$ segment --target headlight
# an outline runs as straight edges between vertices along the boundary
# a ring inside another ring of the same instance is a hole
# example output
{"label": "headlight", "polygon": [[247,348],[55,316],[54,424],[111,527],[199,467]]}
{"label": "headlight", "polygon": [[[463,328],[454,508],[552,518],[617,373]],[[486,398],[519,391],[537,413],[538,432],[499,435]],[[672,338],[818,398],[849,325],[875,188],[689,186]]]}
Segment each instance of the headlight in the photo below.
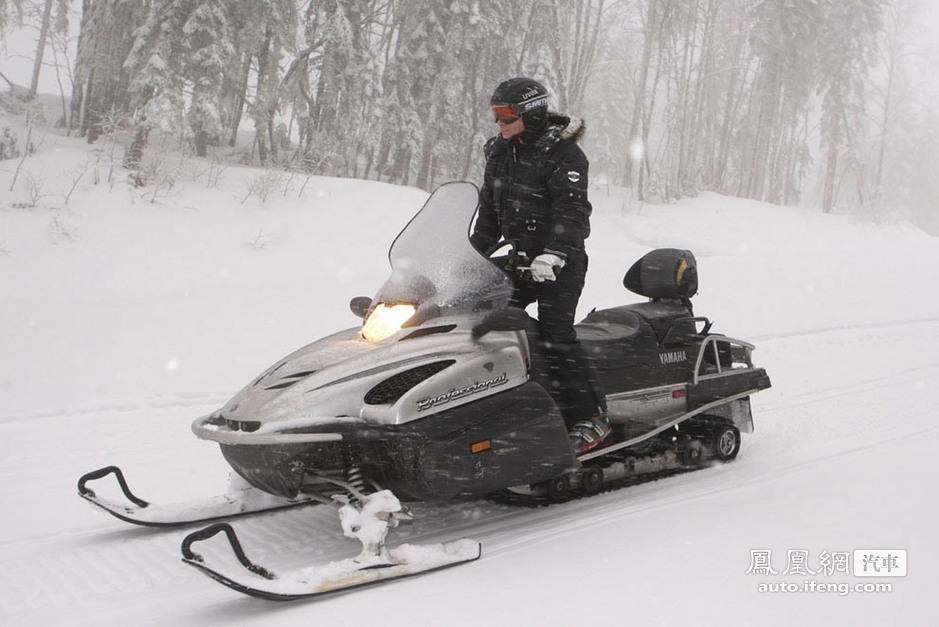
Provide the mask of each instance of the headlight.
{"label": "headlight", "polygon": [[417,307],[412,304],[390,304],[380,303],[371,313],[365,321],[361,332],[364,339],[370,342],[376,342],[386,339],[401,329],[404,323],[408,321],[417,311]]}

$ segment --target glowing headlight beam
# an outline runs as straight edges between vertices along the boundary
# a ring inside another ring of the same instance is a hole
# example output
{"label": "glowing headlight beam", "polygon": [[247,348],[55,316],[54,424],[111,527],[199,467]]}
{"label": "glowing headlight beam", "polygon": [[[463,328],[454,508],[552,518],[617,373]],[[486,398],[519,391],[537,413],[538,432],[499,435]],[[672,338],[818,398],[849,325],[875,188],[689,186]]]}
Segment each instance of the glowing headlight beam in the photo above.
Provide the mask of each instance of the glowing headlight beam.
{"label": "glowing headlight beam", "polygon": [[403,325],[415,314],[417,307],[412,304],[390,304],[380,303],[372,312],[365,321],[361,332],[364,339],[370,342],[376,342],[386,339],[401,329]]}

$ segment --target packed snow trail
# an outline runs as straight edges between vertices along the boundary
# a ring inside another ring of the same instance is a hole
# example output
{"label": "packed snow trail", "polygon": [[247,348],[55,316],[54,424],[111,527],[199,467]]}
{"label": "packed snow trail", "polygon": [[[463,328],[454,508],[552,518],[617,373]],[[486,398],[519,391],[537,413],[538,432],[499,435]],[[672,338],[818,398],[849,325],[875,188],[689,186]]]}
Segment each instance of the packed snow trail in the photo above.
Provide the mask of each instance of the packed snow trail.
{"label": "packed snow trail", "polygon": [[[350,297],[373,294],[387,274],[386,248],[427,195],[419,190],[358,181],[313,178],[303,198],[291,193],[268,206],[237,203],[241,184],[257,172],[232,166],[214,190],[184,180],[160,206],[141,202],[135,190],[79,184],[67,208],[12,209],[0,201],[0,221],[6,253],[0,261],[0,489],[2,495],[0,622],[13,625],[227,625],[366,624],[379,614],[386,625],[567,625],[591,622],[669,624],[935,624],[931,566],[939,562],[934,530],[939,521],[929,482],[937,443],[935,389],[939,373],[939,300],[925,290],[928,269],[939,265],[939,241],[904,225],[871,225],[854,219],[706,194],[671,205],[636,207],[626,190],[592,190],[591,266],[580,312],[624,303],[623,273],[640,255],[657,246],[690,248],[698,258],[702,284],[694,309],[714,319],[714,330],[756,342],[755,362],[767,369],[774,387],[752,399],[756,432],[745,437],[735,462],[546,508],[517,509],[485,501],[417,508],[418,520],[400,527],[392,542],[451,540],[465,535],[483,542],[483,559],[448,571],[290,607],[245,598],[220,586],[179,562],[184,532],[130,528],[77,496],[75,481],[85,472],[111,464],[122,466],[135,493],[152,502],[178,501],[225,491],[228,468],[216,446],[193,438],[189,423],[217,406],[275,360],[309,340],[357,323],[346,307]],[[893,580],[890,594],[760,594],[758,583],[783,580],[746,574],[752,550],[771,548],[782,573],[788,549],[844,551],[866,548],[908,549],[910,576]],[[359,547],[344,537],[332,509],[312,507],[257,516],[234,523],[252,559],[281,568],[350,557]],[[52,190],[89,157],[85,143],[63,139],[27,162]],[[69,243],[51,241],[48,230],[56,219],[76,234]],[[252,245],[260,229],[268,236],[263,249]],[[9,174],[0,173],[0,196],[9,186]]]}
{"label": "packed snow trail", "polygon": [[[902,477],[902,461],[925,453],[939,441],[927,382],[937,380],[936,350],[919,350],[902,365],[880,358],[878,368],[891,370],[891,378],[870,379],[862,357],[870,350],[883,357],[909,334],[909,324],[860,332],[840,329],[815,335],[815,346],[826,345],[841,363],[856,364],[834,381],[823,358],[801,367],[798,375],[816,381],[815,389],[803,388],[801,394],[768,393],[766,403],[754,399],[756,433],[746,438],[740,456],[735,462],[546,508],[518,509],[483,501],[446,506],[416,506],[414,523],[400,527],[393,541],[426,543],[470,536],[484,543],[484,561],[458,569],[478,585],[480,571],[498,577],[509,561],[542,563],[562,546],[575,551],[585,537],[603,538],[599,545],[611,551],[628,550],[633,561],[646,535],[675,519],[694,520],[701,530],[714,526],[700,516],[729,521],[719,505],[792,500],[786,489],[806,476],[822,476],[838,485],[839,469],[870,466],[869,461],[877,458],[881,482]],[[7,457],[0,468],[4,491],[22,511],[36,515],[35,524],[8,534],[0,546],[6,567],[17,574],[2,593],[0,613],[33,625],[68,612],[77,625],[100,621],[100,611],[132,600],[156,612],[154,624],[180,619],[189,614],[180,599],[216,598],[220,593],[211,580],[192,576],[178,561],[179,533],[133,529],[94,510],[63,485],[39,490],[73,474],[81,460],[106,453],[98,444],[95,452],[79,451],[59,460],[42,449],[32,451],[30,464]],[[347,557],[358,548],[344,538],[331,508],[320,507],[265,515],[235,522],[250,557],[276,569]],[[121,425],[120,414],[111,426],[120,431],[121,455],[130,458],[148,451],[146,463],[134,460],[134,475],[142,480],[156,468],[164,473],[163,482],[225,470],[214,447],[194,446],[163,434],[160,442],[134,434],[135,423]],[[7,443],[36,435],[35,428],[68,434],[69,417],[7,424],[0,428]],[[766,361],[795,361],[808,348],[795,337],[764,341],[761,352]],[[852,516],[868,515],[863,502],[830,503],[832,512],[813,512],[814,523],[828,526]],[[442,573],[394,585],[399,594],[439,594],[438,577],[461,577],[461,573]],[[749,551],[721,534],[701,536],[692,526],[684,535],[701,542],[737,547],[727,561],[742,563]],[[939,325],[930,322],[916,324],[920,348],[939,348]],[[613,577],[628,591],[642,585],[626,567]],[[903,414],[903,420],[858,420],[878,411]],[[776,541],[798,541],[774,523]],[[801,486],[799,499],[820,498],[810,486]],[[889,458],[901,464],[894,470],[882,465]],[[175,598],[174,604],[158,604],[156,597]],[[345,605],[347,599],[339,596],[327,603]],[[826,436],[833,430],[843,434],[834,441]],[[588,565],[595,546],[582,557]],[[174,463],[185,450],[186,463]],[[365,589],[358,594],[386,594]]]}

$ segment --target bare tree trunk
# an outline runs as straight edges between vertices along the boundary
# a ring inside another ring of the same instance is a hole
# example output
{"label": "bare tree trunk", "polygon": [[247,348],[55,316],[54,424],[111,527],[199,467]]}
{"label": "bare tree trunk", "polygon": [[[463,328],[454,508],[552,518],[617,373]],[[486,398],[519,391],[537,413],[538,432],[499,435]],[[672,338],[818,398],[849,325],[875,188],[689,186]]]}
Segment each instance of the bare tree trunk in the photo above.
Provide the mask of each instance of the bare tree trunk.
{"label": "bare tree trunk", "polygon": [[[471,141],[467,141],[463,143],[463,163],[459,172],[458,180],[469,180],[469,175],[474,153],[479,148]],[[469,137],[474,138],[479,132],[480,119],[483,119],[483,114],[479,109],[479,105],[475,104],[472,110],[471,123]],[[468,85],[474,85],[476,81],[476,77],[478,73],[478,66],[474,64],[468,81]]]}
{"label": "bare tree trunk", "polygon": [[50,20],[52,4],[52,0],[45,0],[36,53],[34,61],[32,77],[29,93],[30,96],[35,96],[37,92],[40,73],[42,66],[44,52],[50,28]]}
{"label": "bare tree trunk", "polygon": [[278,144],[275,131],[274,118],[274,110],[269,110],[267,118],[267,132],[271,158],[276,163],[278,160],[279,151],[278,148]]}
{"label": "bare tree trunk", "polygon": [[893,86],[895,69],[892,58],[889,63],[888,72],[888,79],[884,101],[883,113],[881,121],[881,129],[875,179],[875,192],[879,198],[883,180],[883,173],[888,133],[889,118],[891,111]]}
{"label": "bare tree trunk", "polygon": [[[69,107],[69,114],[67,122],[69,133],[73,130],[77,128],[81,129],[84,110],[84,92],[86,87],[84,83],[75,80],[73,83],[71,101]],[[82,133],[79,130],[79,135]]]}
{"label": "bare tree trunk", "polygon": [[266,132],[263,126],[256,126],[255,138],[258,149],[258,154],[259,162],[263,165],[268,164],[269,154],[266,142]]}
{"label": "bare tree trunk", "polygon": [[194,134],[194,144],[197,157],[207,157],[208,137],[208,133],[204,129],[200,121],[193,130]]}
{"label": "bare tree trunk", "polygon": [[691,16],[684,29],[684,42],[682,52],[682,59],[677,78],[678,95],[677,93],[679,118],[676,127],[678,144],[676,157],[676,167],[670,169],[674,174],[675,184],[678,196],[682,196],[689,192],[688,186],[693,177],[693,158],[687,149],[687,143],[691,141],[691,136],[698,130],[691,124],[691,96],[696,70],[694,51],[698,46],[697,37],[697,19],[698,5],[696,0],[689,9]]}
{"label": "bare tree trunk", "polygon": [[[656,22],[658,18],[658,0],[651,0],[644,30],[642,60],[640,64],[640,74],[636,91],[632,122],[630,126],[629,134],[630,150],[626,160],[626,168],[625,179],[628,186],[633,187],[638,187],[639,199],[642,200],[641,181],[641,165],[646,158],[645,153],[646,147],[638,145],[640,138],[647,135],[643,125],[645,119],[646,97],[649,69],[654,41],[653,33],[656,29]],[[634,168],[640,179],[634,183]]]}
{"label": "bare tree trunk", "polygon": [[403,140],[397,149],[394,159],[390,182],[403,185],[407,185],[409,181],[411,154],[409,149],[404,146]]}
{"label": "bare tree trunk", "polygon": [[[720,77],[714,70],[715,60],[714,25],[718,3],[714,0],[708,0],[705,8],[700,58],[690,109],[691,120],[690,134],[687,140],[689,153],[694,169],[695,183],[703,185],[712,190],[714,186],[712,174],[713,160],[716,153],[716,119],[719,115],[716,105],[716,95],[721,91],[716,84]],[[729,99],[733,96],[728,93],[725,97]]]}
{"label": "bare tree trunk", "polygon": [[379,144],[377,158],[375,165],[376,173],[376,180],[381,181],[384,175],[386,182],[388,179],[387,165],[390,151],[390,143],[384,135]]}
{"label": "bare tree trunk", "polygon": [[638,188],[638,200],[645,200],[652,173],[649,141],[652,124],[652,119],[657,99],[658,88],[663,72],[663,64],[662,43],[666,39],[665,35],[666,25],[668,18],[668,5],[659,17],[659,21],[656,27],[657,36],[656,40],[659,44],[660,49],[655,68],[648,105],[644,105],[642,122],[641,126],[642,134],[641,140],[643,151]]}
{"label": "bare tree trunk", "polygon": [[528,55],[527,53],[530,35],[533,29],[533,25],[536,14],[536,10],[538,7],[537,3],[532,3],[531,8],[527,22],[528,28],[523,31],[524,35],[523,36],[521,48],[515,73],[517,75],[521,75],[524,71],[524,62]]}
{"label": "bare tree trunk", "polygon": [[142,162],[144,151],[146,147],[150,130],[145,120],[137,124],[132,142],[124,156],[123,166],[129,169],[135,169],[139,168]]}
{"label": "bare tree trunk", "polygon": [[[746,89],[748,69],[744,63],[743,44],[743,38],[739,36],[735,42],[734,54],[733,58],[744,68],[740,72],[734,71],[731,76],[725,104],[718,142],[717,159],[713,175],[716,187],[721,190],[725,190],[727,171],[730,153],[734,114],[740,104],[743,100]],[[740,86],[739,93],[737,88],[738,76]]]}
{"label": "bare tree trunk", "polygon": [[577,0],[575,4],[575,30],[574,39],[572,43],[573,53],[569,69],[569,81],[568,97],[565,106],[570,108],[576,99],[576,86],[579,80],[578,71],[580,60],[581,49],[584,37],[583,35],[584,29],[583,21],[584,5],[584,0]]}
{"label": "bare tree trunk", "polygon": [[883,110],[880,122],[880,133],[875,178],[875,193],[878,201],[881,195],[883,180],[884,165],[890,127],[890,118],[893,112],[895,83],[903,58],[913,53],[910,47],[904,40],[904,35],[908,32],[916,18],[915,3],[901,0],[893,5],[889,10],[889,17],[887,26],[885,30],[884,55],[887,77],[887,83],[883,98]]}
{"label": "bare tree trunk", "polygon": [[94,104],[96,99],[100,100],[97,93],[98,89],[94,82],[95,72],[92,71],[89,76],[82,105],[80,135],[84,135],[87,139],[87,143],[91,144],[95,142],[99,135],[99,122]]}
{"label": "bare tree trunk", "polygon": [[824,213],[830,213],[834,205],[835,193],[836,188],[835,184],[839,154],[837,147],[832,144],[829,149],[827,161],[823,197],[823,204],[822,208]]}
{"label": "bare tree trunk", "polygon": [[265,100],[269,95],[265,84],[268,79],[271,52],[272,34],[269,26],[258,54],[257,91],[255,106],[257,110],[254,115],[257,146],[258,146],[258,156],[261,164],[267,164],[269,159],[267,139],[271,134],[269,126],[270,120],[260,117],[258,111],[268,112]]}
{"label": "bare tree trunk", "polygon": [[758,116],[752,150],[752,158],[749,162],[749,171],[746,178],[747,182],[743,195],[748,198],[764,200],[766,192],[774,146],[774,137],[778,124],[780,103],[783,97],[780,73],[780,61],[776,55],[763,75],[763,79],[756,80]]}
{"label": "bare tree trunk", "polygon": [[425,129],[422,145],[422,150],[420,164],[416,184],[420,188],[430,192],[430,184],[433,156],[433,149],[436,139],[436,134],[432,126],[428,125]]}
{"label": "bare tree trunk", "polygon": [[81,21],[77,45],[76,60],[70,109],[69,130],[79,129],[79,136],[84,135],[85,129],[84,122],[87,94],[90,84],[90,78],[82,69],[83,59],[87,58],[87,47],[91,45],[88,38],[86,29],[92,16],[91,0],[83,0]]}
{"label": "bare tree trunk", "polygon": [[230,135],[228,145],[232,147],[236,146],[238,132],[241,122],[243,114],[250,73],[252,57],[251,53],[245,52],[241,76],[239,80],[238,89],[235,99],[235,105],[232,112]]}

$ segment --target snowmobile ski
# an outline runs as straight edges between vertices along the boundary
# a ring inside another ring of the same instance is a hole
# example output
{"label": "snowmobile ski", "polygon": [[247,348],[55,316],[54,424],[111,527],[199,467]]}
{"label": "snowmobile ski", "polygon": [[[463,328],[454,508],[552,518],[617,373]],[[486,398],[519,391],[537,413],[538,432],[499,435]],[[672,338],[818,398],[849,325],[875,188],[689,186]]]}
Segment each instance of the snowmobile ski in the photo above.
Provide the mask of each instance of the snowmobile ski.
{"label": "snowmobile ski", "polygon": [[[247,556],[232,526],[227,523],[218,523],[190,534],[184,539],[181,547],[183,562],[198,569],[211,578],[236,591],[252,596],[269,600],[284,601],[304,599],[433,571],[477,560],[481,557],[481,545],[473,540],[463,539],[443,544],[425,545],[404,545],[391,549],[385,547],[384,542],[389,528],[398,525],[398,520],[409,518],[395,496],[389,491],[382,491],[344,505],[339,512],[345,535],[356,538],[364,545],[360,556],[326,564],[276,572],[252,562]],[[193,551],[193,545],[210,539],[221,533],[225,534],[238,563],[209,564],[205,557]]]}
{"label": "snowmobile ski", "polygon": [[[312,498],[287,499],[270,495],[248,486],[231,489],[228,494],[222,494],[198,500],[164,504],[153,504],[136,496],[130,489],[121,469],[116,466],[109,466],[85,474],[78,480],[78,490],[81,497],[123,521],[134,524],[153,527],[176,527],[209,522],[221,519],[288,508],[319,501]],[[87,484],[104,478],[110,475],[114,475],[126,501],[114,500],[98,496]]]}

